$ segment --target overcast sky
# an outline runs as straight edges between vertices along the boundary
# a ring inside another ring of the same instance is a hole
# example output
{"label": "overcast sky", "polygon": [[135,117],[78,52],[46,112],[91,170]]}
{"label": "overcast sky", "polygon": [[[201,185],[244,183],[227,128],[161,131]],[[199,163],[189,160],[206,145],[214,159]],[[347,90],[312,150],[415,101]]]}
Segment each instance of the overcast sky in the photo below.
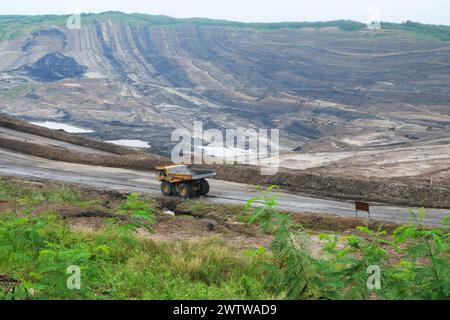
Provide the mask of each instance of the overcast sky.
{"label": "overcast sky", "polygon": [[11,1],[1,0],[0,7],[0,14],[66,14],[78,7],[83,12],[99,12],[112,10],[117,11],[168,15],[176,17],[203,17],[250,22],[307,21],[317,21],[341,19],[349,19],[363,22],[367,22],[371,16],[380,16],[382,21],[399,22],[410,20],[425,23],[450,25],[450,0],[444,0],[219,0],[81,0],[17,0]]}

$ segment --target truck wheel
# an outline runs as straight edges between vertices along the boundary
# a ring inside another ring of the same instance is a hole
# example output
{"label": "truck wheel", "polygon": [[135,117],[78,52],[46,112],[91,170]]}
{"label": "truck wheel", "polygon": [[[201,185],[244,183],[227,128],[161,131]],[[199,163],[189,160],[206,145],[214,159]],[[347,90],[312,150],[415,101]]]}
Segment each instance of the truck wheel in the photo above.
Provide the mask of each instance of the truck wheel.
{"label": "truck wheel", "polygon": [[209,181],[203,180],[201,180],[200,185],[200,191],[201,195],[206,195],[208,194],[210,190],[210,186],[208,182]]}
{"label": "truck wheel", "polygon": [[194,190],[192,186],[190,184],[186,183],[181,183],[178,188],[178,192],[180,197],[186,199],[190,198],[194,196]]}
{"label": "truck wheel", "polygon": [[170,196],[173,195],[173,187],[171,183],[167,182],[162,182],[161,185],[161,189],[162,193],[166,196]]}

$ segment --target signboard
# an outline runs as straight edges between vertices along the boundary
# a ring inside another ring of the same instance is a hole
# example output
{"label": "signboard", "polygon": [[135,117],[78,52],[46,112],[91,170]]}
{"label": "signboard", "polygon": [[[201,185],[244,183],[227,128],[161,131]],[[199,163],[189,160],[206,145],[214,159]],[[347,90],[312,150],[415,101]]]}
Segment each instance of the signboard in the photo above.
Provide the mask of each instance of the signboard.
{"label": "signboard", "polygon": [[357,202],[359,201],[355,202],[355,209],[358,211],[364,211],[368,213],[370,212],[369,203],[361,202]]}
{"label": "signboard", "polygon": [[370,207],[369,203],[357,201],[355,203],[355,209],[356,217],[358,217],[358,211],[363,211],[368,213],[369,219],[370,221]]}

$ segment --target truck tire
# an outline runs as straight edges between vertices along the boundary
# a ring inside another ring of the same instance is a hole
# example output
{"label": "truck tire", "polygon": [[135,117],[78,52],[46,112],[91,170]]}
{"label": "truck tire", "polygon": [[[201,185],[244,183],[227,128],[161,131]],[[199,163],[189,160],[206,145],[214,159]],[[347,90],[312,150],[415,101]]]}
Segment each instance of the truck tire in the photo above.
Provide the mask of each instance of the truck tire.
{"label": "truck tire", "polygon": [[200,194],[202,195],[206,195],[208,194],[210,190],[210,186],[207,180],[201,180],[200,183]]}
{"label": "truck tire", "polygon": [[186,199],[191,198],[195,196],[193,186],[187,183],[181,183],[178,188],[178,193],[180,197]]}
{"label": "truck tire", "polygon": [[173,185],[171,183],[167,182],[162,182],[161,185],[161,190],[164,196],[169,196],[173,195],[174,190],[173,189]]}

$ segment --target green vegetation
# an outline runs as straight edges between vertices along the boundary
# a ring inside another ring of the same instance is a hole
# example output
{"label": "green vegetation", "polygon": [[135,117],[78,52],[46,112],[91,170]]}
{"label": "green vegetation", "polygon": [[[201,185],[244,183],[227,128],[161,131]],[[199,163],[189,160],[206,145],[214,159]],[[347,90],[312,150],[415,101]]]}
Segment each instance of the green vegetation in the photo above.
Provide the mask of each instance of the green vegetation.
{"label": "green vegetation", "polygon": [[[165,26],[188,25],[210,26],[240,28],[247,28],[263,30],[291,29],[335,27],[343,31],[354,31],[361,30],[365,28],[364,24],[348,20],[342,20],[323,22],[291,22],[269,23],[245,23],[232,21],[201,18],[194,18],[182,19],[165,16],[142,14],[127,14],[120,12],[111,11],[97,14],[90,13],[81,15],[82,23],[92,23],[95,21],[110,21],[121,24],[127,24],[137,26]],[[60,26],[64,26],[68,17],[65,15],[47,15],[43,16],[0,16],[0,40],[7,40],[15,38],[52,25]]]}
{"label": "green vegetation", "polygon": [[[316,29],[329,28],[336,28],[341,31],[348,32],[366,30],[366,24],[349,20],[324,21],[314,22],[289,22],[267,23],[247,23],[232,21],[201,18],[194,18],[182,19],[159,15],[137,14],[139,13],[128,14],[112,11],[96,14],[88,13],[82,15],[82,23],[88,24],[97,21],[112,21],[116,23],[138,26],[168,26],[187,25],[210,26],[252,29],[266,31],[282,29],[299,29],[312,28]],[[15,38],[52,25],[64,26],[68,16],[62,15],[46,15],[44,16],[0,16],[0,40],[6,40]],[[383,29],[389,31],[387,35],[397,35],[408,38],[431,39],[443,41],[450,41],[450,26],[429,25],[408,21],[400,24],[396,23],[382,23]]]}
{"label": "green vegetation", "polygon": [[383,23],[382,27],[388,30],[398,31],[415,35],[419,37],[426,38],[435,39],[443,41],[450,41],[450,26],[438,25],[428,25],[415,22],[408,21],[401,24],[387,23]]}
{"label": "green vegetation", "polygon": [[103,21],[110,20],[119,23],[124,23],[134,25],[175,26],[174,25],[192,24],[202,26],[230,27],[237,28],[247,28],[267,30],[285,29],[318,28],[336,27],[341,30],[346,31],[354,31],[363,29],[366,25],[364,24],[348,20],[342,20],[323,22],[291,22],[269,23],[246,23],[233,21],[201,18],[187,18],[183,19],[177,18],[173,18],[168,16],[141,14],[136,13],[132,14],[125,14],[121,12],[111,11],[98,14],[87,14],[83,15],[84,21],[92,22],[93,21]]}
{"label": "green vegetation", "polygon": [[[137,236],[139,230],[146,229],[151,231],[156,222],[156,202],[133,194],[111,205],[112,217],[105,217],[105,227],[100,231],[88,233],[72,231],[69,220],[59,218],[58,209],[61,204],[77,208],[96,203],[89,194],[74,188],[20,182],[0,179],[0,299],[373,299],[450,299],[449,218],[442,222],[446,229],[430,229],[423,226],[424,209],[410,215],[416,220],[397,229],[393,234],[360,226],[354,234],[341,236],[326,234],[320,236],[323,246],[320,254],[312,252],[310,244],[312,237],[301,226],[293,222],[291,216],[277,211],[277,198],[271,192],[275,187],[261,189],[261,196],[249,200],[245,206],[246,215],[241,217],[251,224],[260,226],[262,232],[271,235],[273,240],[269,247],[243,250],[230,247],[217,237],[186,241],[151,241]],[[373,266],[381,272],[381,288],[377,290],[366,286]],[[77,266],[81,273],[79,290],[70,290],[67,285],[72,273],[70,266]],[[189,208],[203,210],[208,208],[195,202],[186,202]],[[31,209],[39,204],[45,208],[50,204],[58,205],[43,212]]]}
{"label": "green vegetation", "polygon": [[43,187],[42,185],[33,183],[24,183],[20,181],[5,181],[0,178],[0,202],[10,202],[18,206],[27,206],[31,207],[36,204],[42,203],[55,204],[61,203],[64,204],[68,204],[79,207],[91,207],[98,204],[98,200],[88,199],[78,191],[70,188],[58,186]]}
{"label": "green vegetation", "polygon": [[[72,232],[68,221],[59,218],[57,208],[37,214],[33,209],[17,209],[13,202],[17,201],[21,208],[53,203],[78,205],[91,201],[89,195],[75,189],[58,186],[49,187],[31,183],[22,184],[18,181],[0,180],[0,206],[7,203],[0,215],[0,299],[267,299],[275,297],[264,290],[259,264],[260,259],[224,245],[222,241],[214,237],[186,242],[154,242],[135,238],[138,227],[150,230],[155,221],[155,206],[151,201],[147,201],[135,194],[130,195],[112,210],[117,216],[106,219],[107,228],[100,233],[90,234]],[[67,286],[69,266],[79,266],[81,273],[81,290],[69,290]]]}
{"label": "green vegetation", "polygon": [[142,225],[141,223],[144,222],[143,226],[149,231],[153,230],[148,226],[157,222],[156,221],[155,214],[153,208],[149,204],[144,201],[140,200],[139,195],[135,194],[130,194],[127,198],[125,202],[121,205],[117,214],[121,214],[132,217],[135,222],[131,226],[136,228]]}
{"label": "green vegetation", "polygon": [[[0,224],[0,274],[7,274],[18,283],[3,286],[6,299],[154,299],[226,299],[243,298],[250,299],[271,298],[264,290],[260,278],[256,259],[242,259],[218,241],[213,239],[176,243],[157,243],[137,240],[132,234],[132,229],[114,225],[100,235],[88,236],[74,233],[52,213],[36,216],[19,217],[4,212]],[[66,270],[71,265],[79,266],[81,270],[81,290],[69,290],[66,285],[68,276]]]}
{"label": "green vegetation", "polygon": [[8,40],[16,38],[20,36],[27,35],[34,31],[50,26],[54,25],[61,26],[65,25],[68,16],[54,15],[30,16],[11,15],[9,16],[0,16],[0,40]]}
{"label": "green vegetation", "polygon": [[[268,285],[274,293],[290,299],[367,299],[371,298],[386,299],[450,299],[450,237],[449,229],[427,229],[423,224],[424,210],[420,209],[418,213],[409,212],[414,221],[395,230],[390,238],[384,230],[373,231],[366,227],[357,228],[365,237],[350,235],[341,237],[324,234],[319,238],[327,243],[323,249],[323,255],[319,258],[311,254],[309,245],[310,237],[297,225],[293,223],[290,215],[280,213],[276,210],[277,198],[270,195],[271,186],[259,197],[250,199],[247,204],[248,208],[257,201],[261,202],[265,205],[257,208],[249,218],[249,222],[258,222],[265,231],[274,232],[275,238],[270,247],[273,255],[273,262],[267,266],[268,278]],[[372,291],[367,284],[368,272],[373,268],[380,270],[380,289]],[[449,226],[449,216],[441,224]],[[398,261],[392,261],[392,254],[398,255]]]}

